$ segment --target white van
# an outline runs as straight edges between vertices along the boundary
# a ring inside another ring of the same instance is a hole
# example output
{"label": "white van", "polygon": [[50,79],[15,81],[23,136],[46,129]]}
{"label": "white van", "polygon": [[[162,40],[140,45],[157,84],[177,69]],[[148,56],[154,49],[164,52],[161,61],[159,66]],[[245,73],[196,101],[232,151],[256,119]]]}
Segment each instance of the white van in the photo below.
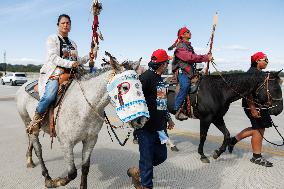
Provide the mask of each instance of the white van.
{"label": "white van", "polygon": [[8,83],[12,86],[20,84],[23,84],[27,82],[27,77],[25,73],[21,72],[16,72],[14,73],[8,73],[4,76],[1,79],[1,84],[4,85],[7,83]]}

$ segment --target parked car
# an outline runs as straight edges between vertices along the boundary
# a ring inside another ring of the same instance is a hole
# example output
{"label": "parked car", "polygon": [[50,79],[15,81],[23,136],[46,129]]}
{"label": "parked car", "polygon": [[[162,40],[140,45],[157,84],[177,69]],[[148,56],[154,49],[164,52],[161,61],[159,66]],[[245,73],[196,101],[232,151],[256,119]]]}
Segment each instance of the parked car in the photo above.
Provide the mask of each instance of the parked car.
{"label": "parked car", "polygon": [[25,73],[20,72],[16,72],[14,73],[8,73],[4,76],[1,79],[1,84],[4,85],[7,83],[8,83],[12,86],[20,84],[23,84],[27,82],[27,77]]}

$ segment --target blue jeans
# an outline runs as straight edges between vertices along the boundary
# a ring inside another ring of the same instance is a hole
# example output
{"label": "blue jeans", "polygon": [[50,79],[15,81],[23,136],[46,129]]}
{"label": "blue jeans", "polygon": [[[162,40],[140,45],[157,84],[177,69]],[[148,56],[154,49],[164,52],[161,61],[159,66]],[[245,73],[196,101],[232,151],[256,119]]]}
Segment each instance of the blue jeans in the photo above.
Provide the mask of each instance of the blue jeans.
{"label": "blue jeans", "polygon": [[43,114],[47,109],[56,99],[59,86],[59,84],[58,80],[48,80],[48,81],[45,87],[45,92],[44,94],[39,101],[38,105],[36,109],[36,110],[39,114]]}
{"label": "blue jeans", "polygon": [[190,80],[185,72],[183,72],[178,74],[178,78],[180,86],[180,89],[178,95],[176,96],[175,105],[174,109],[177,110],[181,107],[183,102],[185,99],[189,89],[190,89]]}
{"label": "blue jeans", "polygon": [[153,188],[153,166],[157,166],[163,162],[167,159],[167,151],[166,144],[161,144],[158,133],[156,132],[150,132],[144,129],[140,129],[135,133],[137,133],[139,146],[140,156],[139,165],[141,181],[142,186],[149,188]]}

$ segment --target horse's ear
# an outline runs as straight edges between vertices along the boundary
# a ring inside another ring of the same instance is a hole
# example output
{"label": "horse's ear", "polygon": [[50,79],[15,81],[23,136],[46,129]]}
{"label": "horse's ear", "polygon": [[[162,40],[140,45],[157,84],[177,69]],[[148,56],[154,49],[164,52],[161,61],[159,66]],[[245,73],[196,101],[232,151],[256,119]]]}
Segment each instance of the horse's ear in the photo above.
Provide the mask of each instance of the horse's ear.
{"label": "horse's ear", "polygon": [[276,75],[279,76],[279,75],[283,70],[282,68],[280,71],[276,72]]}
{"label": "horse's ear", "polygon": [[133,70],[137,71],[139,68],[142,60],[142,56],[139,60],[140,61],[135,62],[132,67],[133,67]]}
{"label": "horse's ear", "polygon": [[121,70],[120,66],[115,57],[112,56],[109,52],[105,51],[105,55],[108,56],[109,56],[110,60],[109,63],[116,73],[117,72]]}

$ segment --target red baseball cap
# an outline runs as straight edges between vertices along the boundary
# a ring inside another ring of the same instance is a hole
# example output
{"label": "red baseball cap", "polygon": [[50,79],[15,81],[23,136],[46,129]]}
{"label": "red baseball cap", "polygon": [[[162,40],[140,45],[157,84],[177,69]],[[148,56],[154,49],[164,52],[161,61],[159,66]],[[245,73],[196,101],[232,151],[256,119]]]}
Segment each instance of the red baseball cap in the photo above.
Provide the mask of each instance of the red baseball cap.
{"label": "red baseball cap", "polygon": [[258,52],[254,54],[251,56],[251,63],[255,62],[260,59],[262,59],[268,56],[262,52]]}
{"label": "red baseball cap", "polygon": [[171,60],[171,59],[170,55],[169,57],[166,51],[162,49],[158,49],[154,51],[151,57],[151,61],[155,63],[165,62],[166,61]]}

